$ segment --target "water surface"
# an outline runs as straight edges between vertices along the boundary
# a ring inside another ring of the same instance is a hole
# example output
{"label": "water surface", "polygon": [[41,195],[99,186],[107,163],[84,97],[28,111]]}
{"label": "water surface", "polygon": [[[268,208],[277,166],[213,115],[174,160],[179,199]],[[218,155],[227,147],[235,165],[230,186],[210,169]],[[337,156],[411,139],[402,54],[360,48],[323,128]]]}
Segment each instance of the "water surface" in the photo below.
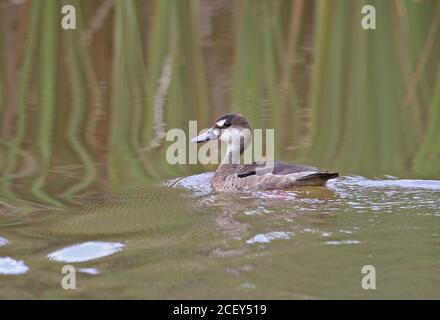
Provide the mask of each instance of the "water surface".
{"label": "water surface", "polygon": [[[440,181],[387,179],[369,179],[357,176],[343,177],[330,182],[328,187],[303,188],[298,190],[224,194],[214,193],[209,186],[210,172],[175,179],[122,193],[111,193],[80,201],[76,205],[53,211],[42,210],[22,213],[19,219],[4,213],[0,218],[0,232],[2,239],[0,271],[2,284],[1,297],[42,298],[274,298],[286,299],[307,298],[435,298],[439,296],[440,204]],[[77,267],[77,290],[69,291],[61,289],[61,269],[66,263]],[[361,270],[364,265],[375,265],[377,276],[377,290],[367,291],[361,288]]]}

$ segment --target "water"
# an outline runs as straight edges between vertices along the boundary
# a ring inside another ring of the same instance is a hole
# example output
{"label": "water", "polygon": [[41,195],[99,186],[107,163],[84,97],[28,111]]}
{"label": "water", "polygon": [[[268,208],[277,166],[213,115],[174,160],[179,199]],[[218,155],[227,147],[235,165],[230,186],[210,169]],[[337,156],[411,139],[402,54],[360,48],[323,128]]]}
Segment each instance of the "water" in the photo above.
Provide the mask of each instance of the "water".
{"label": "water", "polygon": [[[440,1],[374,1],[377,13],[377,32],[360,29],[362,1],[290,1],[219,0],[201,1],[76,1],[77,30],[61,30],[61,1],[2,1],[0,7],[0,111],[0,299],[106,298],[257,298],[304,299],[315,298],[440,298],[440,157],[439,114],[440,80],[440,33],[435,29],[440,15]],[[239,112],[247,116],[254,129],[274,129],[276,160],[315,166],[342,174],[325,187],[249,193],[214,193],[209,182],[216,165],[174,165],[166,162],[166,131],[177,128],[188,132],[188,122],[196,120],[199,131],[225,112]],[[362,268],[368,264],[376,268],[376,290],[362,289]],[[76,290],[62,290],[63,268],[69,264],[76,269]],[[404,11],[418,27],[410,28]]]}
{"label": "water", "polygon": [[[0,298],[278,298],[282,299],[311,298],[435,298],[439,296],[440,202],[440,181],[388,179],[368,179],[357,176],[342,177],[329,183],[328,187],[303,188],[293,191],[282,191],[224,194],[211,192],[209,182],[211,172],[175,179],[133,190],[128,193],[110,193],[79,201],[76,205],[53,211],[42,210],[15,214],[3,214],[0,218],[1,253],[0,268],[2,287]],[[77,290],[68,291],[61,288],[61,269],[66,263],[77,267]],[[361,286],[363,265],[374,265],[377,276],[377,290],[365,291]]]}

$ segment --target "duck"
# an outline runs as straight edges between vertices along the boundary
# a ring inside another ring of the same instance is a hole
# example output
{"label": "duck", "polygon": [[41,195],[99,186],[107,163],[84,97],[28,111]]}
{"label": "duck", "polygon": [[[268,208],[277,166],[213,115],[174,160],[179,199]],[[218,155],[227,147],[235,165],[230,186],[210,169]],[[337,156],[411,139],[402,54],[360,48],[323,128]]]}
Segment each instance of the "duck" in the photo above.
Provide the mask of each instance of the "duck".
{"label": "duck", "polygon": [[250,144],[252,140],[252,131],[250,123],[243,115],[236,113],[227,113],[217,118],[208,130],[190,140],[193,143],[201,143],[212,140],[219,140],[227,143],[227,150],[224,158],[216,170],[211,179],[211,185],[213,190],[217,192],[228,192],[259,190],[266,190],[289,189],[307,186],[325,186],[328,180],[336,178],[340,175],[336,172],[322,171],[315,167],[288,163],[271,160],[255,161],[251,163],[241,163],[241,158],[244,152]]}

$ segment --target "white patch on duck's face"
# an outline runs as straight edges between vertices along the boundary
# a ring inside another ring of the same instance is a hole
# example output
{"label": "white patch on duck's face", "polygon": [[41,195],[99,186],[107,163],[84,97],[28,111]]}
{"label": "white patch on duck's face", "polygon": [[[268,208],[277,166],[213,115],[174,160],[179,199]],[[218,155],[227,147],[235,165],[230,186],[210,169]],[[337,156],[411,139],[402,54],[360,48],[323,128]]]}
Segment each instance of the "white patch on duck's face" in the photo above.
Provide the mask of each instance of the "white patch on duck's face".
{"label": "white patch on duck's face", "polygon": [[222,119],[217,122],[216,123],[217,126],[219,127],[223,127],[223,126],[227,120],[228,119]]}
{"label": "white patch on duck's face", "polygon": [[216,137],[220,137],[221,132],[220,129],[216,128],[214,128],[212,132],[213,132],[213,133]]}

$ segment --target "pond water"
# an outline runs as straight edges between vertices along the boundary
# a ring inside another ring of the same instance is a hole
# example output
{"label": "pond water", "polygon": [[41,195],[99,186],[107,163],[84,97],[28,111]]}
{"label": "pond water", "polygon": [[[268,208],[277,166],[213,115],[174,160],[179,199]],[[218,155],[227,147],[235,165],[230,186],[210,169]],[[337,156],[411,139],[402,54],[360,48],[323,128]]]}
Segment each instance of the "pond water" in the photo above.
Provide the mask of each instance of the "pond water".
{"label": "pond water", "polygon": [[[110,193],[87,199],[81,199],[76,204],[61,210],[44,210],[5,214],[0,217],[1,252],[0,269],[2,287],[0,298],[279,298],[284,299],[323,298],[438,298],[440,269],[436,259],[440,246],[440,181],[418,180],[403,180],[391,177],[384,179],[368,179],[357,176],[342,177],[330,182],[327,187],[303,188],[298,190],[224,194],[214,193],[210,188],[211,172],[171,180],[122,193]],[[77,268],[77,290],[63,290],[60,283],[63,275],[60,268],[70,263]],[[363,265],[373,265],[376,270],[376,290],[364,290],[361,285]]]}
{"label": "pond water", "polygon": [[[174,1],[113,0],[71,1],[76,10],[76,30],[61,29],[62,0],[37,1],[0,1],[0,211],[0,299],[109,298],[239,298],[273,299],[348,298],[440,298],[440,72],[440,2],[436,0],[416,1],[371,1],[377,12],[377,30],[364,31],[360,25],[363,0],[337,1],[246,0]],[[198,130],[210,126],[215,118],[227,112],[243,113],[255,129],[274,129],[275,160],[311,165],[341,174],[326,186],[293,190],[244,193],[217,193],[212,191],[209,182],[216,165],[176,165],[166,161],[167,142],[166,133],[173,129],[188,131],[189,121],[197,121]],[[364,265],[375,267],[376,290],[365,290],[362,286]],[[76,290],[63,290],[62,283],[69,265],[76,269]]]}

